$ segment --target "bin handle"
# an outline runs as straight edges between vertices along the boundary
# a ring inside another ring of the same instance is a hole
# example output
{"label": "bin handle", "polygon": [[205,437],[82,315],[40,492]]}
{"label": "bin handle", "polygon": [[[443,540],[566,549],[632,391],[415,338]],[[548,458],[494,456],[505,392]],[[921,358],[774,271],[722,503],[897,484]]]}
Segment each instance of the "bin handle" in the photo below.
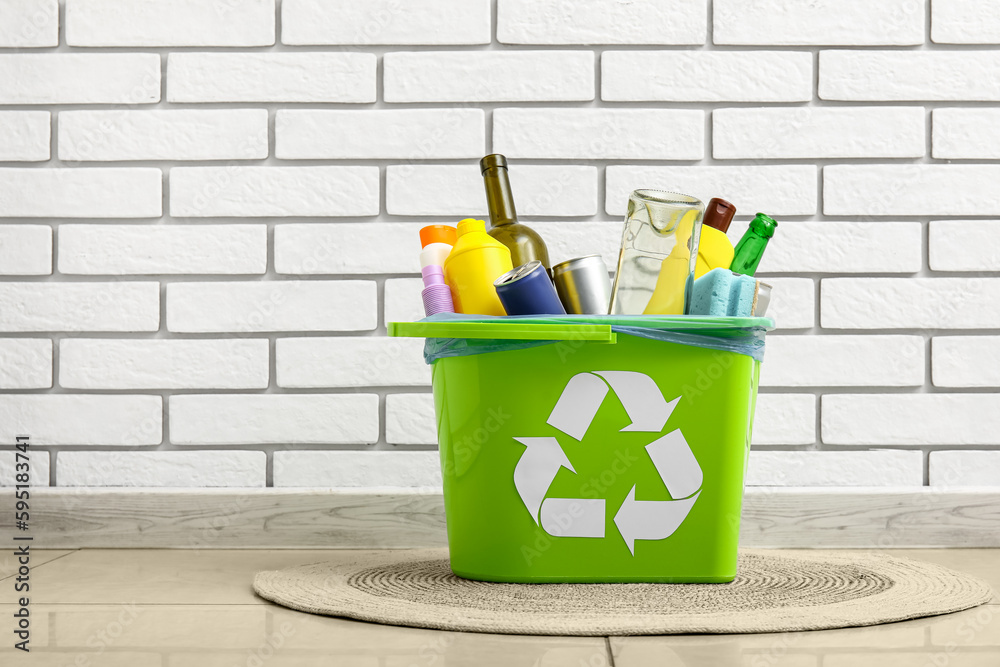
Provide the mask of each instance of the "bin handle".
{"label": "bin handle", "polygon": [[617,342],[617,335],[612,330],[611,325],[593,324],[576,324],[568,325],[533,323],[430,322],[390,322],[387,327],[389,336],[396,337],[451,338],[486,339],[551,340],[577,340],[612,344]]}

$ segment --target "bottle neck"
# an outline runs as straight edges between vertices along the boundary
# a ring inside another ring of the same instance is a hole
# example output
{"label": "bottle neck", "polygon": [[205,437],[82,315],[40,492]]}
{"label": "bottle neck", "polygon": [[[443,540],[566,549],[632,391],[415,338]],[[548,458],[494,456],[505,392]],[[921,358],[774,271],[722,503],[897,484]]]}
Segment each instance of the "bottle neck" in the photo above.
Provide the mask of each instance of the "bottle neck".
{"label": "bottle neck", "polygon": [[518,222],[510,185],[507,169],[502,167],[491,167],[484,170],[483,175],[490,218],[492,227],[509,224],[513,224]]}

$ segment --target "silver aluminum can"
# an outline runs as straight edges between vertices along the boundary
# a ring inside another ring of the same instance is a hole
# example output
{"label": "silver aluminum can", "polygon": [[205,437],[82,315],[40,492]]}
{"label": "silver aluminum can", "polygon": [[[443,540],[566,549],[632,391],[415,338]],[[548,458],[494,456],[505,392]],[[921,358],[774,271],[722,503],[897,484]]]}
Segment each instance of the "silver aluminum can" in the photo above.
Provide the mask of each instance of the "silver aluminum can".
{"label": "silver aluminum can", "polygon": [[558,294],[568,314],[608,314],[611,291],[611,284],[608,269],[601,255],[589,255],[560,263],[552,267],[553,279]]}

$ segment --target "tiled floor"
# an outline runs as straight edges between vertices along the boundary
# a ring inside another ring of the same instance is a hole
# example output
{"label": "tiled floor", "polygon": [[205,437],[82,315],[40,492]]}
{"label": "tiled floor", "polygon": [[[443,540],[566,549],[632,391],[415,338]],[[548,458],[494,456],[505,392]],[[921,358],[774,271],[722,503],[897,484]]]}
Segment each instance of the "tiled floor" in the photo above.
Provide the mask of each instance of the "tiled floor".
{"label": "tiled floor", "polygon": [[[895,666],[1000,667],[1000,597],[989,605],[951,615],[866,628],[782,634],[588,638],[487,635],[398,628],[309,615],[281,608],[254,596],[249,585],[254,572],[338,557],[336,551],[136,550],[90,550],[33,552],[31,579],[31,654],[13,650],[9,627],[15,600],[13,588],[16,564],[8,554],[0,559],[0,619],[0,636],[6,637],[0,649],[0,665],[128,667],[236,667],[291,667],[307,665],[362,667],[431,667],[441,665],[570,667],[637,666],[693,667],[721,665],[812,667]],[[893,553],[935,562],[982,577],[1000,592],[1000,550],[901,550]]]}

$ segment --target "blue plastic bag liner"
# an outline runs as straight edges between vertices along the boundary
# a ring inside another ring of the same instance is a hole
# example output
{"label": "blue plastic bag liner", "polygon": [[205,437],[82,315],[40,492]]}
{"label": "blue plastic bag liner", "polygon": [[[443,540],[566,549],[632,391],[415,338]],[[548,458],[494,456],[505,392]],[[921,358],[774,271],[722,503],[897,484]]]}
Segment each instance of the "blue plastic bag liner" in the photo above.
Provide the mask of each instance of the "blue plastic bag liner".
{"label": "blue plastic bag liner", "polygon": [[766,332],[775,328],[773,319],[760,317],[712,317],[681,315],[610,315],[488,316],[442,313],[409,323],[389,323],[389,336],[425,337],[424,358],[428,365],[441,358],[522,349],[568,340],[614,343],[616,333],[747,355],[758,361],[763,361]]}

